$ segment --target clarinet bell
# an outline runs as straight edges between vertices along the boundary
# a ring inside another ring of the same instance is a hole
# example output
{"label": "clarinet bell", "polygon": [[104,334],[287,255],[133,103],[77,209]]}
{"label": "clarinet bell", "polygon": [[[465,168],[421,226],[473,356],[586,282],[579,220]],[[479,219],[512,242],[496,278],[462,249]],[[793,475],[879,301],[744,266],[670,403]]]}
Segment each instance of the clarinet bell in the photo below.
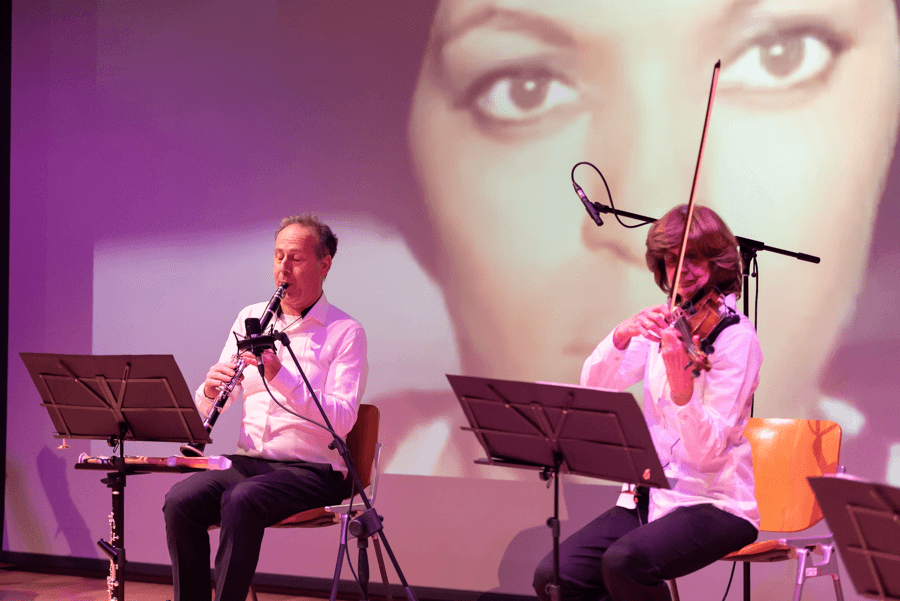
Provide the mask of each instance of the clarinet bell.
{"label": "clarinet bell", "polygon": [[204,457],[205,444],[191,444],[188,443],[181,445],[180,449],[183,456],[188,457]]}

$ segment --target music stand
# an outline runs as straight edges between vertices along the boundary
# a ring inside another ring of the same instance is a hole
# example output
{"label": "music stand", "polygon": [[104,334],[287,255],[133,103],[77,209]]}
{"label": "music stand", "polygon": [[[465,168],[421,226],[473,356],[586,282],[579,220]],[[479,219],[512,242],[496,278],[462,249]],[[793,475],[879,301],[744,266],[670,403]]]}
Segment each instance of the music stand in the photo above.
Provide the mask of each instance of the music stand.
{"label": "music stand", "polygon": [[109,583],[119,601],[124,601],[124,570],[125,562],[124,529],[124,490],[127,474],[140,473],[139,469],[125,465],[124,440],[211,443],[190,392],[172,355],[101,356],[36,353],[20,353],[54,425],[56,438],[107,440],[111,447],[118,446],[120,456],[111,458],[112,470],[103,481],[112,490],[112,508],[110,541],[99,540],[98,544],[110,558],[116,578]]}
{"label": "music stand", "polygon": [[500,380],[447,374],[448,379],[471,426],[463,429],[474,432],[488,457],[475,463],[538,470],[544,480],[554,479],[554,516],[546,521],[553,535],[553,583],[550,587],[550,597],[555,601],[559,600],[559,473],[570,473],[648,487],[670,488],[640,409],[630,393],[605,391],[581,387]]}
{"label": "music stand", "polygon": [[808,478],[818,503],[833,534],[845,566],[858,593],[866,597],[894,601],[900,601],[900,489],[885,485],[837,476]]}

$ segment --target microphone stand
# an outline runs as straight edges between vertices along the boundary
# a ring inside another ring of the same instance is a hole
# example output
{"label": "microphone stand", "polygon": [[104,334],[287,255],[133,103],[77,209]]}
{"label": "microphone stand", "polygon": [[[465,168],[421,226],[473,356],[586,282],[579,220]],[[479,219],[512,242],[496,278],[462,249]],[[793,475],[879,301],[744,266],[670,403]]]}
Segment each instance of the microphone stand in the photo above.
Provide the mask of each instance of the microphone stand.
{"label": "microphone stand", "polygon": [[[378,515],[367,496],[352,460],[347,445],[334,430],[316,394],[291,347],[289,337],[283,332],[275,332],[270,335],[257,335],[238,342],[239,350],[249,350],[258,357],[264,349],[274,349],[274,342],[279,341],[288,350],[294,363],[317,407],[328,432],[332,435],[333,439],[329,446],[332,450],[337,449],[343,460],[353,481],[354,488],[358,491],[366,510],[359,516],[351,521],[348,528],[350,533],[362,541],[375,534],[379,535],[387,553],[405,591],[408,601],[419,601],[410,587],[383,532],[382,517]],[[343,546],[335,570],[330,601],[336,601],[337,591],[343,559]],[[361,591],[364,599],[368,596],[360,583]]]}
{"label": "microphone stand", "polygon": [[[816,264],[820,263],[821,259],[815,256],[800,252],[790,251],[770,246],[755,240],[739,236],[735,236],[739,244],[740,251],[745,262],[745,272],[750,259],[755,258],[757,252],[762,251],[768,251],[795,258],[799,260]],[[618,216],[630,218],[641,221],[647,224],[657,221],[657,219],[638,214],[625,211],[606,206],[600,203],[589,201],[588,202],[598,213],[611,214]]]}

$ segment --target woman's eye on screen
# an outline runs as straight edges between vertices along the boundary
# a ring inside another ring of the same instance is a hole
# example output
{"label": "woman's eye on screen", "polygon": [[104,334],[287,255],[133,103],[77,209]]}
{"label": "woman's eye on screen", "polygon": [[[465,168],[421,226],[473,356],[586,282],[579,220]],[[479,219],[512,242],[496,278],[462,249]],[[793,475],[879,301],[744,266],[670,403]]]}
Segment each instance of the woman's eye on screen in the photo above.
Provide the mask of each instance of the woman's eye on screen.
{"label": "woman's eye on screen", "polygon": [[812,31],[806,29],[782,31],[753,40],[720,74],[720,84],[736,89],[760,92],[786,90],[824,82],[833,70],[840,55],[844,50],[844,45],[833,32]]}
{"label": "woman's eye on screen", "polygon": [[545,71],[505,71],[486,75],[476,82],[465,95],[462,103],[469,107],[477,117],[488,123],[500,125],[516,125],[534,121],[555,110],[572,103],[577,99],[577,92],[572,86],[557,76]]}

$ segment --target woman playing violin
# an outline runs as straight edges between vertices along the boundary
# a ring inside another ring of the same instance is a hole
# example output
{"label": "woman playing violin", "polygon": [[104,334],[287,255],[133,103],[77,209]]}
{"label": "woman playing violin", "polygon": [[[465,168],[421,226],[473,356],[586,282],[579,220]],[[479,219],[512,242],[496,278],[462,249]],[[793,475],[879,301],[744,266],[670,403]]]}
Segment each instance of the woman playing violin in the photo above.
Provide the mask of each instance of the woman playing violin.
{"label": "woman playing violin", "polygon": [[[644,413],[654,444],[672,488],[668,490],[624,489],[616,506],[600,516],[560,544],[560,599],[670,599],[665,581],[691,573],[756,540],[760,519],[755,498],[751,451],[743,432],[750,414],[751,397],[758,384],[762,357],[755,329],[746,316],[736,313],[736,301],[741,291],[741,261],[735,237],[719,216],[709,208],[696,206],[688,237],[677,291],[672,291],[688,210],[684,205],[671,210],[651,227],[647,237],[646,262],[659,287],[678,303],[699,296],[715,299],[714,311],[734,324],[721,329],[700,371],[691,368],[698,360],[688,350],[700,346],[704,332],[687,336],[672,324],[673,316],[668,304],[648,308],[622,322],[599,344],[583,366],[581,385],[620,390],[644,380]],[[552,582],[552,553],[538,566],[533,586],[542,601],[550,599],[547,586]]]}

